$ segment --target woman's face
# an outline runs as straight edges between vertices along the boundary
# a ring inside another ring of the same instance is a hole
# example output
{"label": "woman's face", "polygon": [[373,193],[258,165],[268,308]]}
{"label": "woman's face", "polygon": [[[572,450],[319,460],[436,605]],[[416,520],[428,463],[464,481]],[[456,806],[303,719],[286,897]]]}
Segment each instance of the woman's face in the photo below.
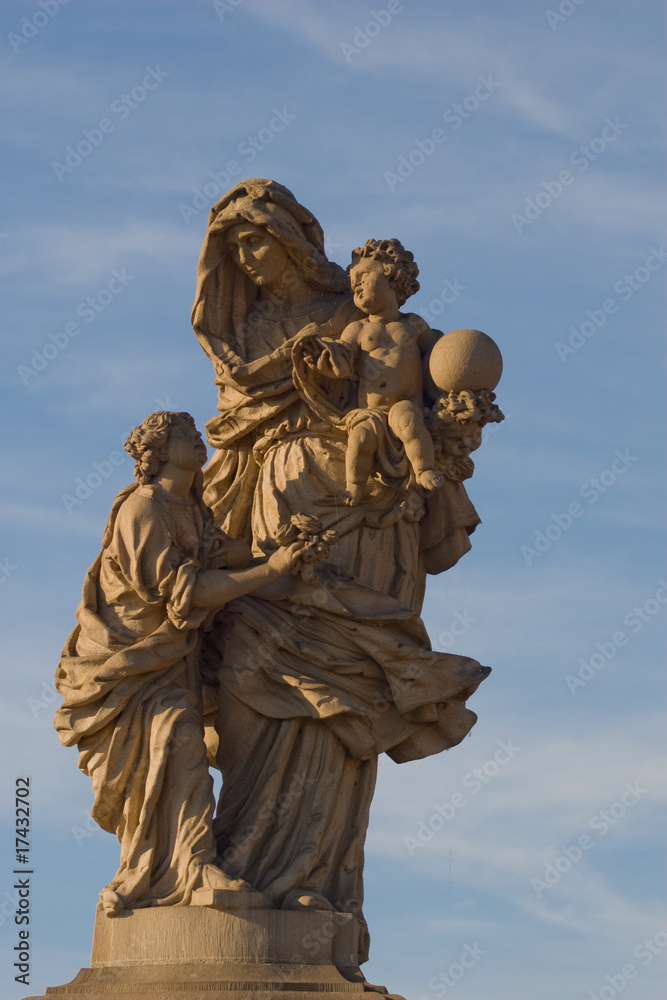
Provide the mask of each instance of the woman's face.
{"label": "woman's face", "polygon": [[241,222],[230,227],[226,232],[225,241],[236,265],[258,286],[269,286],[276,285],[284,275],[286,270],[292,270],[292,265],[280,243],[264,229],[247,222]]}
{"label": "woman's face", "polygon": [[199,471],[207,460],[207,450],[199,432],[193,424],[183,422],[175,424],[170,428],[168,446],[168,460],[177,468],[192,472]]}

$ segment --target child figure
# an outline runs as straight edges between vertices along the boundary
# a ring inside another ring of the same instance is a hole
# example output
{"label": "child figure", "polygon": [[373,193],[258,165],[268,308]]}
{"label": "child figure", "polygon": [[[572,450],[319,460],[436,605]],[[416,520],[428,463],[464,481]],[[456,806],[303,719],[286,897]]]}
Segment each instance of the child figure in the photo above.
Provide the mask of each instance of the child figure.
{"label": "child figure", "polygon": [[265,905],[263,895],[241,880],[231,880],[216,864],[216,849],[212,831],[213,789],[207,763],[196,668],[199,627],[229,600],[276,581],[296,563],[304,541],[277,549],[268,559],[252,561],[249,547],[224,535],[214,524],[211,513],[203,502],[201,469],[208,453],[189,413],[155,412],[131,433],[125,448],[135,460],[136,485],[125,488],[115,500],[104,535],[102,551],[88,573],[77,615],[78,625],[68,639],[56,676],[56,687],[65,700],[54,721],[63,745],[79,745],[79,768],[91,777],[95,799],[91,814],[102,828],[119,836],[122,861],[116,875],[100,894],[102,908],[110,916],[135,907],[190,904],[197,889],[245,890],[251,905]]}
{"label": "child figure", "polygon": [[[353,252],[350,275],[355,304],[366,316],[349,324],[341,334],[340,342],[351,345],[353,353],[353,368],[359,378],[358,403],[360,409],[385,412],[390,429],[403,444],[417,483],[429,492],[445,484],[443,475],[435,469],[434,446],[423,416],[423,363],[437,336],[419,316],[399,312],[399,307],[419,289],[417,266],[412,256],[397,239],[371,240]],[[346,479],[345,502],[351,505],[359,504],[373,470],[379,435],[370,414],[365,420],[358,409],[349,425],[348,451],[346,457]]]}

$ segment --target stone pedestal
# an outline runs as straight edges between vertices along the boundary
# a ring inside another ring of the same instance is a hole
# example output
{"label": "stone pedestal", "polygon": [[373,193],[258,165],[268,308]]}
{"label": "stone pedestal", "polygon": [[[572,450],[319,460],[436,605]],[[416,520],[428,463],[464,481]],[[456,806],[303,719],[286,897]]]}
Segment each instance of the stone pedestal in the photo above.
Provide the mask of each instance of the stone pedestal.
{"label": "stone pedestal", "polygon": [[82,1000],[118,996],[126,1000],[192,1000],[193,995],[203,995],[212,1000],[307,1000],[326,994],[326,1000],[356,1000],[363,994],[387,995],[384,988],[367,985],[356,961],[359,924],[351,914],[325,911],[292,911],[256,908],[227,910],[211,905],[142,908],[110,918],[97,906],[91,968],[82,969],[70,984],[48,988],[41,999],[72,995]]}

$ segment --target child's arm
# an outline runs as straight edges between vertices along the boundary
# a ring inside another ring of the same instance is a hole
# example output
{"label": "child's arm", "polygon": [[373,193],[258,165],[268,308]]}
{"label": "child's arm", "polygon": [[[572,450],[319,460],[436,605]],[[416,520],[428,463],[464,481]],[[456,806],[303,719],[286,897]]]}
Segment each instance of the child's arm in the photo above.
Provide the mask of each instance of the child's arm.
{"label": "child's arm", "polygon": [[417,341],[422,357],[429,355],[434,345],[442,334],[438,331],[433,330],[426,322],[423,318],[416,314],[407,314],[407,318],[416,335]]}
{"label": "child's arm", "polygon": [[271,583],[287,572],[297,560],[304,543],[297,541],[288,546],[280,548],[260,564],[244,569],[232,571],[222,570],[206,570],[198,574],[193,593],[193,605],[201,607],[221,608],[229,601]]}
{"label": "child's arm", "polygon": [[408,314],[409,321],[415,333],[422,360],[422,376],[424,400],[427,404],[439,395],[439,391],[433,383],[430,375],[429,366],[430,355],[434,345],[443,334],[439,331],[433,330],[418,314]]}

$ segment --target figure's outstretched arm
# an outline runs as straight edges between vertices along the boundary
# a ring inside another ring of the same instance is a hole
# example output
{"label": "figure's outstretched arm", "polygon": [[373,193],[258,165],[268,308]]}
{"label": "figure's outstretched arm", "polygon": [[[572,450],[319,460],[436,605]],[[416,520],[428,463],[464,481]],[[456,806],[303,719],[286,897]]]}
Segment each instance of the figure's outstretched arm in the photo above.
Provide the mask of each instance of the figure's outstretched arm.
{"label": "figure's outstretched arm", "polygon": [[201,607],[222,608],[228,601],[251,592],[276,580],[288,572],[296,562],[300,552],[304,545],[303,541],[297,541],[288,546],[280,548],[260,564],[236,571],[220,570],[205,570],[198,574],[193,594],[193,605]]}

